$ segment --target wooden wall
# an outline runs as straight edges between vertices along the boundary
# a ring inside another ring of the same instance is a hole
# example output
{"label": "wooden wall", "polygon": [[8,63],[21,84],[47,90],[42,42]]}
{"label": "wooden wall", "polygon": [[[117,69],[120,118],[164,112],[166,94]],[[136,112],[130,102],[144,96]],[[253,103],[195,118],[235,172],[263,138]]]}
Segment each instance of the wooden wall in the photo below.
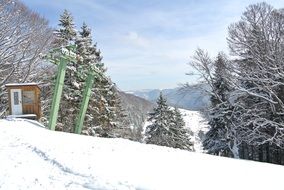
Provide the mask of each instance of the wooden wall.
{"label": "wooden wall", "polygon": [[9,104],[10,108],[9,110],[11,115],[11,89],[21,89],[22,91],[22,102],[23,114],[35,114],[37,115],[37,119],[39,120],[41,116],[40,94],[40,90],[38,86],[36,85],[29,86],[26,85],[22,86],[7,86],[9,98]]}

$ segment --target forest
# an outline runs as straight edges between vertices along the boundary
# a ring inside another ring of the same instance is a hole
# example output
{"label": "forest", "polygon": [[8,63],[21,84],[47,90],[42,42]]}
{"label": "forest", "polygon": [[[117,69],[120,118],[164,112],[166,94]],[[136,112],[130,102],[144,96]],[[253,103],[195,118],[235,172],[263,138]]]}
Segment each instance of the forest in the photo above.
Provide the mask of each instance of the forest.
{"label": "forest", "polygon": [[211,101],[211,105],[208,111],[210,128],[203,143],[209,154],[212,154],[279,164],[284,164],[283,144],[283,137],[284,131],[283,124],[283,114],[284,88],[283,84],[284,65],[284,61],[283,57],[284,53],[284,9],[276,9],[266,3],[258,3],[247,7],[243,14],[238,22],[231,24],[228,28],[228,46],[230,50],[230,55],[226,55],[221,51],[215,58],[211,58],[206,50],[201,49],[197,49],[190,63],[198,72],[204,82],[210,86]]}

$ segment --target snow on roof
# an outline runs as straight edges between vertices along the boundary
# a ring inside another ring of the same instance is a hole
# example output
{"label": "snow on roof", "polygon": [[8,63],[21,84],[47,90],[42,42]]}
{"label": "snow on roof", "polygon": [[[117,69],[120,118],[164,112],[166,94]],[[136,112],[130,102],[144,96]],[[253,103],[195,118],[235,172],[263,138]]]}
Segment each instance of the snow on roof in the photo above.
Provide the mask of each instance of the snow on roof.
{"label": "snow on roof", "polygon": [[143,144],[122,139],[110,139],[93,137],[60,132],[56,132],[41,128],[28,122],[15,120],[11,121],[5,120],[0,120],[0,155],[1,161],[0,184],[0,189],[78,189],[127,190],[141,189],[148,190],[188,190],[192,189],[199,190],[238,190],[255,189],[259,190],[276,189],[283,189],[283,179],[284,167],[278,165],[220,157],[159,146]]}
{"label": "snow on roof", "polygon": [[38,86],[38,83],[10,83],[5,85],[6,87],[19,86]]}

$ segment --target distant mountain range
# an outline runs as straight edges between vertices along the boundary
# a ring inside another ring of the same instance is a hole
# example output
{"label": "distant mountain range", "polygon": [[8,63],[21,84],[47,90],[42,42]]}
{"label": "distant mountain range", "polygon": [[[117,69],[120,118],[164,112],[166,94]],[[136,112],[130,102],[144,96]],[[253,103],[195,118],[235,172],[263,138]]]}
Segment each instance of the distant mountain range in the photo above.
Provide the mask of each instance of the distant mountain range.
{"label": "distant mountain range", "polygon": [[165,89],[161,90],[157,89],[146,90],[130,91],[126,92],[126,93],[135,95],[136,96],[143,98],[149,101],[154,103],[157,99],[161,92],[167,99],[169,105],[174,106],[185,109],[198,111],[206,109],[209,104],[209,96],[202,89],[206,88],[206,86],[196,85],[192,86],[190,86],[186,91],[182,90],[179,88],[169,89]]}

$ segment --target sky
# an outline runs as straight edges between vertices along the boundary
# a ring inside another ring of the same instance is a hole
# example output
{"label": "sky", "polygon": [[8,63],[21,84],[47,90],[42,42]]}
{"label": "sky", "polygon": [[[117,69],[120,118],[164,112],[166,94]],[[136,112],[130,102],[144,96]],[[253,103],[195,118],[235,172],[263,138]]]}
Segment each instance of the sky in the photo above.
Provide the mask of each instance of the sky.
{"label": "sky", "polygon": [[[107,73],[121,90],[164,89],[177,87],[181,84],[186,83],[195,83],[198,78],[185,74],[192,72],[192,68],[188,65],[194,52],[198,47],[207,50],[213,58],[220,50],[229,53],[226,40],[227,34],[227,29],[229,25],[240,20],[242,14],[247,6],[259,2],[256,0],[50,0],[46,1],[38,0],[22,0],[30,9],[37,12],[48,20],[51,27],[56,27],[60,16],[65,8],[72,13],[78,31],[84,21],[92,30],[93,39],[101,51],[103,56],[103,61],[108,69]],[[265,1],[276,8],[284,8],[284,0],[270,0]]]}

